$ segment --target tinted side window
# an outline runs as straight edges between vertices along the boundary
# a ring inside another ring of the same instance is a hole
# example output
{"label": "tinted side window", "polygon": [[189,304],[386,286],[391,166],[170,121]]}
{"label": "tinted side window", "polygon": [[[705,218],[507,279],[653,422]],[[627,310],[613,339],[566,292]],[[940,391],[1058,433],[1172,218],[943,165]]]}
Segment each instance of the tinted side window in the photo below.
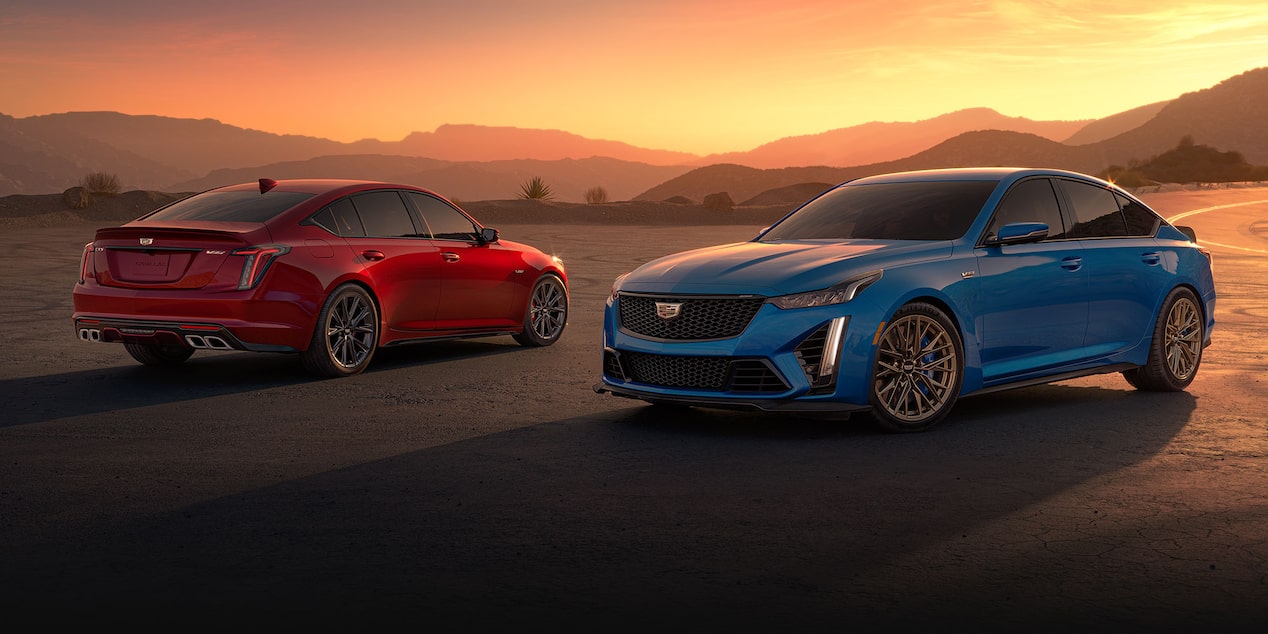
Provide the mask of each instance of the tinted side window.
{"label": "tinted side window", "polygon": [[440,239],[451,239],[469,241],[477,240],[477,231],[473,222],[457,209],[434,197],[415,192],[406,192],[410,199],[415,205],[429,230],[432,237]]}
{"label": "tinted side window", "polygon": [[1042,222],[1049,226],[1049,238],[1064,238],[1064,226],[1056,196],[1049,179],[1043,178],[1024,181],[1011,188],[997,209],[994,217],[987,231],[987,239],[992,238],[1001,227],[1008,224],[1022,222]]}
{"label": "tinted side window", "polygon": [[350,200],[343,198],[326,207],[306,220],[304,224],[313,224],[319,226],[336,235],[344,237],[358,237],[366,235],[359,218]]}
{"label": "tinted side window", "polygon": [[406,207],[396,191],[379,191],[352,196],[352,201],[365,229],[365,235],[376,237],[416,237],[418,233]]}
{"label": "tinted side window", "polygon": [[1112,192],[1102,187],[1080,182],[1060,180],[1061,185],[1071,205],[1075,223],[1068,233],[1068,237],[1080,238],[1126,236],[1127,231],[1122,214]]}
{"label": "tinted side window", "polygon": [[1127,233],[1131,236],[1152,236],[1156,234],[1160,219],[1153,211],[1141,204],[1116,193],[1115,195],[1121,207],[1127,227]]}

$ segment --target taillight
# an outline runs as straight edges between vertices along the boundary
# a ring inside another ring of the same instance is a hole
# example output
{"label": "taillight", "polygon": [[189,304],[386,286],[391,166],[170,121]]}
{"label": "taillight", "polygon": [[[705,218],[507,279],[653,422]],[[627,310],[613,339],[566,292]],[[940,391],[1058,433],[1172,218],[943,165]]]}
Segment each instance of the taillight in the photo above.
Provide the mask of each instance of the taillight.
{"label": "taillight", "polygon": [[1210,268],[1213,270],[1214,265],[1213,262],[1213,258],[1212,254],[1210,250],[1204,247],[1198,246],[1197,250],[1208,259]]}
{"label": "taillight", "polygon": [[283,245],[262,245],[233,250],[230,255],[246,256],[245,257],[238,287],[239,291],[255,287],[261,280],[272,262],[278,257],[288,252],[290,247]]}
{"label": "taillight", "polygon": [[83,284],[86,280],[88,276],[88,271],[91,254],[94,253],[94,242],[90,242],[85,245],[81,258],[81,266],[79,278],[79,283]]}

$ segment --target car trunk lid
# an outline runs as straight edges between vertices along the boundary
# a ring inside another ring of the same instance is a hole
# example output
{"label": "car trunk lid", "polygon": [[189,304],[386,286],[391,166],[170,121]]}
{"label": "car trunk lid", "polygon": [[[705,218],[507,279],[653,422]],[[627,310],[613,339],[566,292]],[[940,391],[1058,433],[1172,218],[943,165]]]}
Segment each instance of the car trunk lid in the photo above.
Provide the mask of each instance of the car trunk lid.
{"label": "car trunk lid", "polygon": [[142,288],[193,289],[224,286],[228,288],[236,287],[240,278],[242,258],[232,254],[234,250],[269,241],[268,232],[264,225],[257,223],[214,223],[214,228],[192,222],[182,226],[147,227],[142,223],[131,223],[126,226],[98,229],[93,243],[92,272],[98,283],[105,286]]}

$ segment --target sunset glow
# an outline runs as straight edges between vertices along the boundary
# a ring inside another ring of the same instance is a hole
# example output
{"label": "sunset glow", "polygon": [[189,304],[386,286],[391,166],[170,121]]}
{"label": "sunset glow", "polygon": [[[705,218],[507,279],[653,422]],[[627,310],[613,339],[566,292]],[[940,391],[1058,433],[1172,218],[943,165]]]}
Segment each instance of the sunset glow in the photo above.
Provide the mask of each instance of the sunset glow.
{"label": "sunset glow", "polygon": [[914,121],[973,106],[1038,120],[1098,118],[1214,85],[1246,70],[1268,65],[1268,10],[1260,0],[1204,3],[1126,0],[1110,3],[1083,1],[743,1],[481,0],[461,3],[396,0],[283,2],[229,0],[211,5],[150,0],[97,1],[7,0],[0,5],[0,113],[17,117],[91,109],[217,120],[240,127],[350,141],[366,138],[395,140],[448,123],[554,129],[646,147],[704,154],[746,150],[783,137],[816,133],[873,121]]}

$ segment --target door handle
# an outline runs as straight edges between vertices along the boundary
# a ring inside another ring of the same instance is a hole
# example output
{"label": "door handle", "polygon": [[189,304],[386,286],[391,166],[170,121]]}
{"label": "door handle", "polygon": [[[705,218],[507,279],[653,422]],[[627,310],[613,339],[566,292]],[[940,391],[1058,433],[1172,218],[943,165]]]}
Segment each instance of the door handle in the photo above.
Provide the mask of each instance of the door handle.
{"label": "door handle", "polygon": [[452,252],[442,252],[441,255],[444,260],[448,262],[457,262],[460,260],[460,256],[456,253]]}
{"label": "door handle", "polygon": [[386,257],[384,253],[380,251],[376,250],[366,250],[361,252],[362,258],[363,256],[366,260],[375,261],[382,260]]}
{"label": "door handle", "polygon": [[1141,254],[1141,259],[1145,264],[1150,265],[1156,265],[1160,263],[1161,258],[1159,253],[1153,252],[1149,252]]}
{"label": "door handle", "polygon": [[1061,262],[1061,267],[1068,270],[1075,271],[1080,270],[1082,263],[1081,257],[1071,256],[1064,258]]}

